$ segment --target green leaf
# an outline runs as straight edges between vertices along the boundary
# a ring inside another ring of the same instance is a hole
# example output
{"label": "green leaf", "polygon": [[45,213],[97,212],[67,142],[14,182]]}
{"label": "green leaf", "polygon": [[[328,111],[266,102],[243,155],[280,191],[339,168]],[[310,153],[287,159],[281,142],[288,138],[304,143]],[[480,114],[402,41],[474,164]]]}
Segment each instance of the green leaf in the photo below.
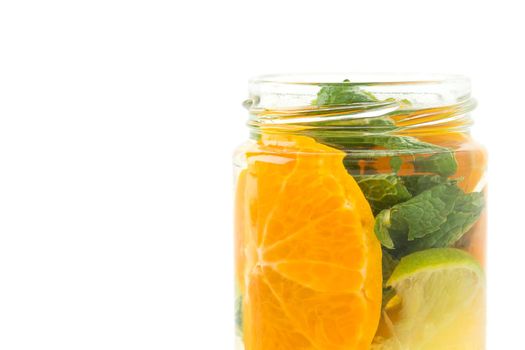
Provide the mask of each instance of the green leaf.
{"label": "green leaf", "polygon": [[435,186],[441,184],[448,183],[451,181],[441,176],[435,175],[414,175],[410,176],[402,176],[401,178],[408,191],[414,196],[415,196]]}
{"label": "green leaf", "polygon": [[408,240],[412,240],[423,237],[438,230],[441,225],[446,222],[448,216],[454,208],[455,201],[459,194],[460,190],[457,186],[438,185],[431,189],[423,192],[412,201],[408,201],[398,207],[393,209],[397,217],[402,218],[402,225],[406,225],[408,232]]}
{"label": "green leaf", "polygon": [[318,93],[317,99],[312,102],[318,106],[341,105],[356,103],[377,102],[377,98],[371,93],[361,89],[359,86],[353,84],[348,80],[344,80],[343,83],[335,84],[324,84]]}
{"label": "green leaf", "polygon": [[392,169],[395,173],[398,173],[403,163],[402,159],[398,156],[393,156],[390,160],[390,165]]}
{"label": "green leaf", "polygon": [[340,149],[352,151],[346,157],[351,159],[345,161],[350,164],[352,159],[366,158],[371,159],[398,157],[394,162],[395,169],[401,167],[400,161],[402,156],[406,157],[405,161],[414,164],[415,170],[419,172],[436,174],[445,177],[452,175],[457,171],[457,163],[452,151],[446,148],[420,141],[414,137],[383,134],[376,134],[360,135],[353,133],[349,133],[345,136],[333,137],[328,139],[323,136],[322,132],[318,132],[316,139],[320,142],[331,145]]}
{"label": "green leaf", "polygon": [[382,211],[376,216],[375,229],[376,235],[385,247],[391,249],[395,247],[396,251],[391,253],[397,256],[419,250],[437,247],[446,247],[452,245],[463,236],[478,219],[484,205],[483,195],[479,193],[473,193],[465,194],[454,182],[435,186],[404,202]]}
{"label": "green leaf", "polygon": [[437,173],[442,176],[448,177],[456,173],[457,169],[457,163],[455,160],[453,152],[449,150],[434,154],[428,157],[421,157],[416,159],[414,165],[416,172],[433,172]]}
{"label": "green leaf", "polygon": [[380,242],[383,246],[389,249],[395,249],[394,243],[390,234],[391,223],[390,218],[390,210],[383,210],[376,216],[375,220],[374,229],[376,236]]}
{"label": "green leaf", "polygon": [[380,174],[381,175],[376,175],[354,176],[354,177],[364,194],[375,214],[384,209],[386,209],[396,204],[410,199],[412,196],[404,185],[399,177],[394,175],[390,175]]}
{"label": "green leaf", "polygon": [[[457,171],[457,163],[453,153],[450,149],[421,141],[413,137],[395,135],[391,133],[397,129],[394,121],[386,115],[372,118],[349,118],[342,120],[322,121],[313,125],[324,126],[320,130],[312,129],[304,131],[303,133],[315,138],[320,142],[346,151],[350,151],[345,160],[345,165],[351,174],[359,174],[360,170],[359,163],[360,159],[368,159],[372,161],[379,158],[388,157],[395,172],[402,166],[402,160],[412,163],[416,172],[435,174],[445,177],[452,175]],[[316,100],[312,101],[313,105],[321,106],[340,105],[375,102],[379,101],[374,95],[358,86],[346,80],[339,84],[324,84],[319,91]],[[408,101],[401,101],[405,106]],[[346,127],[343,131],[340,127]]]}
{"label": "green leaf", "polygon": [[415,241],[411,245],[411,251],[426,249],[428,247],[448,247],[454,245],[473,225],[478,219],[484,207],[484,198],[482,193],[478,192],[469,193],[459,197],[455,204],[453,211],[448,217],[446,222],[442,225],[439,231]]}
{"label": "green leaf", "polygon": [[412,137],[405,136],[383,135],[373,136],[373,141],[376,146],[381,146],[389,150],[397,151],[390,156],[408,155],[412,155],[415,169],[417,172],[434,173],[446,177],[454,174],[457,170],[457,163],[452,151],[446,148],[424,142]]}

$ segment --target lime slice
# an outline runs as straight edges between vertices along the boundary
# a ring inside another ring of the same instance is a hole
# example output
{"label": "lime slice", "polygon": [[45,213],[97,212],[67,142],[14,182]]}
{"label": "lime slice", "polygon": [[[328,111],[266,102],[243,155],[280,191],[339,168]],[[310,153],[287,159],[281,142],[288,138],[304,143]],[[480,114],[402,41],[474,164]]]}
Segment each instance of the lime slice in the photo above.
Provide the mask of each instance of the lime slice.
{"label": "lime slice", "polygon": [[386,307],[383,313],[380,327],[373,349],[396,350],[480,350],[484,348],[484,275],[481,267],[471,255],[461,250],[450,248],[437,248],[414,253],[403,258],[386,284],[394,288],[397,295]]}

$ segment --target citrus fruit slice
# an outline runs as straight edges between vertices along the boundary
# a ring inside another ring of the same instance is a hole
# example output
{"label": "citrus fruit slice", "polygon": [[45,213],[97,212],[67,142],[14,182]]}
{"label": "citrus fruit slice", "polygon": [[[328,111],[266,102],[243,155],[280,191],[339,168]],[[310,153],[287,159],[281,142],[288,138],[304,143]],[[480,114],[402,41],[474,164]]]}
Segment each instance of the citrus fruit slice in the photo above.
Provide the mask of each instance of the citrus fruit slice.
{"label": "citrus fruit slice", "polygon": [[381,335],[376,338],[372,349],[391,350],[479,350],[484,348],[484,274],[478,262],[468,253],[454,248],[437,248],[414,253],[403,258],[386,284],[395,289],[397,296],[387,305],[383,315]]}
{"label": "citrus fruit slice", "polygon": [[373,217],[370,207],[354,179],[346,171],[342,163],[345,153],[318,143],[310,137],[283,135],[263,135],[255,147],[246,152],[246,167],[241,175],[237,193],[237,240],[238,244],[237,265],[243,303],[242,307],[243,337],[246,350],[326,350],[369,349],[379,321],[382,285],[380,244],[373,234]]}

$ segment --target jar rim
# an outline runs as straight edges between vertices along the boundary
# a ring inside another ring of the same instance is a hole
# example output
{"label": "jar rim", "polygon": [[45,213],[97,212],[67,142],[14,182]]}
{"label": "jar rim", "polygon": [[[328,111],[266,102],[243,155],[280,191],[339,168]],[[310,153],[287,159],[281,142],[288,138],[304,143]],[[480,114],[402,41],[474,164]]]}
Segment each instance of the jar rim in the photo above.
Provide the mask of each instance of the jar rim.
{"label": "jar rim", "polygon": [[461,87],[463,91],[470,91],[470,80],[467,76],[459,74],[425,73],[410,72],[402,73],[389,72],[377,73],[351,72],[330,72],[328,73],[295,73],[273,74],[266,74],[253,77],[249,81],[249,85],[268,84],[299,85],[312,85],[316,86],[325,85],[335,86],[344,84],[344,80],[347,79],[354,85],[362,86],[379,85],[397,85],[401,86],[414,85],[441,85]]}
{"label": "jar rim", "polygon": [[[432,113],[437,118],[441,115],[452,113],[456,119],[468,119],[467,113],[476,107],[476,102],[471,97],[471,88],[470,79],[463,75],[452,74],[400,73],[293,73],[289,74],[269,74],[252,78],[249,82],[249,98],[244,104],[251,114],[250,123],[255,125],[272,124],[307,124],[323,121],[379,117],[408,112],[427,116]],[[352,87],[352,86],[374,98],[365,102],[346,102],[335,104],[316,104],[316,100],[321,90],[327,87]],[[418,118],[411,123],[418,127],[424,118]],[[409,118],[413,119],[412,113]]]}

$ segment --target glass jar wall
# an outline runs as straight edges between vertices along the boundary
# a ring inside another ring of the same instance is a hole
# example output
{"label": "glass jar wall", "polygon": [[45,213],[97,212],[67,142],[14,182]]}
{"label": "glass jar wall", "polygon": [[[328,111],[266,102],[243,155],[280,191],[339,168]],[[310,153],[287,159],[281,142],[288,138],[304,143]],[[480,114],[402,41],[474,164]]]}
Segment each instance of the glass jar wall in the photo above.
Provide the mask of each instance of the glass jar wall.
{"label": "glass jar wall", "polygon": [[470,135],[471,113],[474,107],[468,79],[459,76],[383,75],[346,74],[341,75],[287,76],[265,76],[250,82],[250,99],[244,103],[250,112],[250,139],[237,150],[234,159],[236,174],[235,204],[236,310],[238,348],[248,350],[308,349],[319,350],[376,349],[411,350],[484,350],[485,296],[485,185],[486,152]]}

